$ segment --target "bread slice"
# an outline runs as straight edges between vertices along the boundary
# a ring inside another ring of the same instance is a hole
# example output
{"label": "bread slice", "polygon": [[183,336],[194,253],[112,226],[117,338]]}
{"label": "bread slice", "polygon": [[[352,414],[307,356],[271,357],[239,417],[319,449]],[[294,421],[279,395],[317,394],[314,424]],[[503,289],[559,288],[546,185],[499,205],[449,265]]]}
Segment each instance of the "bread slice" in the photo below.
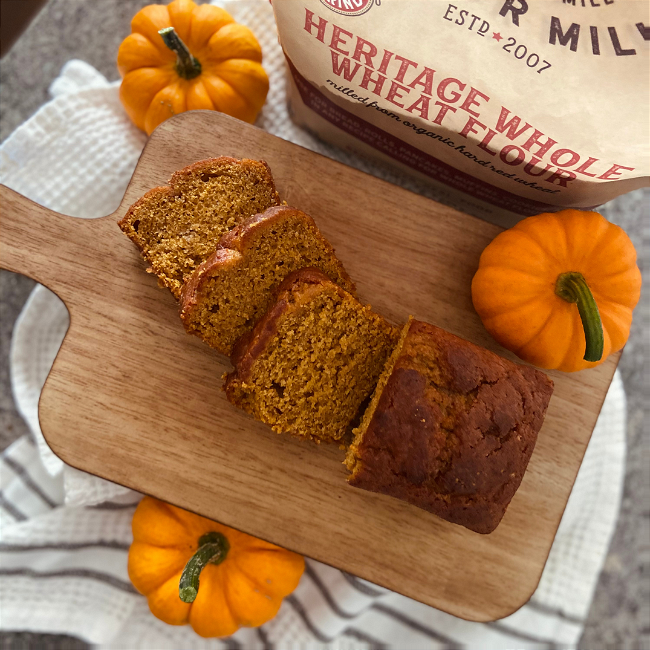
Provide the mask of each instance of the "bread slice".
{"label": "bread slice", "polygon": [[273,292],[288,274],[305,267],[315,267],[324,272],[328,278],[354,295],[355,287],[330,245],[321,235],[312,218],[303,212],[286,206],[268,208],[263,214],[251,217],[221,238],[218,250],[196,269],[184,286],[181,295],[181,318],[188,333],[196,334],[215,349],[229,355],[235,342],[255,325],[273,301]]}
{"label": "bread slice", "polygon": [[543,373],[531,367],[516,364],[430,324],[410,319],[383,373],[346,457],[346,464],[352,473],[347,480],[353,486],[399,498],[478,533],[490,533],[497,527],[520,484],[535,445],[553,389],[553,382]]}
{"label": "bread slice", "polygon": [[363,305],[319,270],[311,268],[291,273],[279,287],[278,298],[251,332],[240,339],[234,349],[232,360],[235,370],[227,375],[224,389],[230,401],[270,426],[278,433],[289,433],[302,438],[330,441],[340,440],[373,389],[398,336],[398,331],[368,306]]}
{"label": "bread slice", "polygon": [[169,288],[176,298],[180,298],[182,285],[195,269],[213,253],[221,236],[249,217],[281,203],[268,165],[263,162],[245,159],[239,160],[227,156],[197,162],[174,173],[167,186],[152,189],[131,206],[118,225],[140,250],[144,258],[150,265],[149,272],[156,274],[161,285]]}

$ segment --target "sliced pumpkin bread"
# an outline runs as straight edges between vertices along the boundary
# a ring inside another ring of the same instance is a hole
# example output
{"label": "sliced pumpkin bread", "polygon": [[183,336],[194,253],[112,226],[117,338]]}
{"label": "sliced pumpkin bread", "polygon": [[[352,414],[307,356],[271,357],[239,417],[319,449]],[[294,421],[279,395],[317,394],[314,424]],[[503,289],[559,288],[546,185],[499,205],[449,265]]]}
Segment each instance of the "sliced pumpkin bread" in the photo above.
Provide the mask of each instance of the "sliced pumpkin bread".
{"label": "sliced pumpkin bread", "polygon": [[218,250],[196,269],[184,286],[181,295],[181,318],[188,332],[197,335],[210,345],[225,354],[230,354],[235,343],[242,335],[251,330],[273,301],[273,292],[287,275],[302,268],[313,267],[320,269],[328,278],[354,295],[355,287],[330,245],[320,233],[312,218],[303,212],[286,206],[271,207],[262,214],[251,217],[221,238]]}
{"label": "sliced pumpkin bread", "polygon": [[371,393],[398,338],[398,330],[331,280],[318,269],[308,268],[290,274],[279,287],[277,299],[251,332],[243,336],[236,345],[231,359],[235,370],[227,375],[224,389],[229,400],[278,432],[318,441],[336,441],[341,439]]}
{"label": "sliced pumpkin bread", "polygon": [[260,161],[219,157],[198,162],[174,173],[167,186],[153,188],[133,205],[119,223],[120,227],[141,251],[143,257],[150,265],[149,271],[157,275],[160,284],[170,289],[176,298],[180,298],[182,285],[199,265],[213,253],[221,236],[249,217],[281,203],[268,165]]}
{"label": "sliced pumpkin bread", "polygon": [[514,363],[430,324],[410,319],[383,373],[347,454],[346,463],[351,472],[348,481],[353,486],[399,498],[478,533],[490,533],[497,527],[520,484],[535,445],[553,389],[553,382],[543,373],[531,367]]}

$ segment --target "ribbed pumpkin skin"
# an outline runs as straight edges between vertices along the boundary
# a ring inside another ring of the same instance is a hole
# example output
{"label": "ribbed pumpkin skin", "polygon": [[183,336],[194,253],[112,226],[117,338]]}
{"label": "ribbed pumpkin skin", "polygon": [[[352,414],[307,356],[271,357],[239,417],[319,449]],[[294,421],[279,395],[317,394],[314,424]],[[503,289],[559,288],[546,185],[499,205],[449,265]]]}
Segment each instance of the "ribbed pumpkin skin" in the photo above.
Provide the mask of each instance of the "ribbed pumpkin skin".
{"label": "ribbed pumpkin skin", "polygon": [[[131,120],[141,129],[149,134],[162,122],[172,116],[188,110],[204,109],[219,111],[250,123],[254,121],[265,101],[269,86],[269,80],[261,64],[262,54],[258,41],[248,28],[235,22],[225,10],[208,4],[197,5],[190,0],[174,0],[170,5],[148,5],[134,16],[131,24],[132,32],[122,43],[118,52],[117,64],[123,79],[120,90],[120,98]],[[201,66],[201,73],[193,79],[183,79],[176,71],[176,54],[166,46],[158,31],[171,25]]]}
{"label": "ribbed pumpkin skin", "polygon": [[[609,222],[598,213],[569,209],[553,214],[543,214],[525,219],[512,228],[500,234],[483,250],[472,284],[472,297],[475,308],[488,332],[502,345],[527,362],[542,368],[572,372],[599,365],[613,352],[620,350],[628,339],[632,318],[632,312],[640,297],[641,274],[636,264],[636,252],[630,239],[621,228]],[[555,288],[559,274],[576,271],[583,275],[597,303],[603,325],[604,351],[600,362],[588,362],[583,359],[585,348],[585,334],[576,304],[570,303],[556,295]]]}
{"label": "ribbed pumpkin skin", "polygon": [[[276,615],[284,597],[294,591],[304,570],[304,560],[302,556],[150,497],[145,496],[137,507],[132,521],[133,541],[128,554],[128,574],[135,588],[147,598],[151,612],[158,618],[171,625],[182,625],[190,623],[195,632],[204,637],[229,636],[242,626],[258,627]],[[224,561],[217,565],[207,565],[201,573],[198,594],[194,603],[184,603],[179,597],[179,581],[185,565],[198,548],[198,540],[208,532],[221,532],[228,540],[230,548]]]}

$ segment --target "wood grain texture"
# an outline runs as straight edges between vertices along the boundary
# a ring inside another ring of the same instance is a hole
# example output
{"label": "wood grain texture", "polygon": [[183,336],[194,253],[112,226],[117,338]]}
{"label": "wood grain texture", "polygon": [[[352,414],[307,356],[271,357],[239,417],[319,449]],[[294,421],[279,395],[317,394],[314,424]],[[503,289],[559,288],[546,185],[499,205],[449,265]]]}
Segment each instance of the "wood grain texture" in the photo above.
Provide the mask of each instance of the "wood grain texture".
{"label": "wood grain texture", "polygon": [[230,405],[221,389],[222,375],[229,367],[228,360],[184,332],[172,294],[159,288],[135,249],[115,223],[146,190],[166,182],[173,171],[203,158],[226,155],[267,160],[284,201],[312,215],[356,283],[361,298],[397,325],[412,314],[516,361],[489,337],[471,306],[470,285],[481,251],[499,231],[497,227],[411,193],[214,112],[195,111],[166,121],[150,138],[119,209],[110,217],[89,221],[59,216],[2,187],[0,267],[25,274],[49,286],[64,300],[71,314],[71,324],[39,401],[42,431],[54,452],[72,466],[160,498],[337,567],[465,619],[487,621],[508,615],[526,602],[536,587],[618,359],[616,354],[598,368],[571,375],[551,372],[556,388],[528,470],[500,526],[491,535],[481,536],[400,501],[348,487],[343,452],[334,446],[312,444],[277,435]]}

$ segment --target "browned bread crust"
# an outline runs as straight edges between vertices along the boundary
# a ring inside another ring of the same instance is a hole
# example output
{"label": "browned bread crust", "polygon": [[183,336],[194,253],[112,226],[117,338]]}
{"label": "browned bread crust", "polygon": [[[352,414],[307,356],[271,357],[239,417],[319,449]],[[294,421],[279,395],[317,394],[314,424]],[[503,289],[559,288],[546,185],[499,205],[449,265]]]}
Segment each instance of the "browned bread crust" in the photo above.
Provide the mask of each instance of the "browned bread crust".
{"label": "browned bread crust", "polygon": [[373,398],[374,411],[365,416],[345,463],[353,472],[348,481],[353,486],[399,498],[479,533],[490,533],[497,527],[520,484],[535,445],[553,389],[553,383],[545,374],[531,367],[516,364],[432,325],[411,319],[400,345],[391,360],[394,364],[381,392]]}
{"label": "browned bread crust", "polygon": [[[207,182],[210,178],[218,176],[220,167],[231,167],[236,165],[246,170],[254,171],[269,198],[267,205],[280,205],[281,201],[276,189],[270,169],[266,162],[247,159],[240,160],[226,156],[199,161],[173,173],[167,185],[154,188],[146,193],[130,207],[118,225],[138,248],[144,258],[150,265],[148,271],[157,274],[160,285],[169,288],[178,300],[184,281],[199,263],[207,258],[210,253],[216,248],[220,235],[215,238],[210,237],[201,242],[202,248],[210,252],[200,254],[201,260],[192,259],[192,251],[188,249],[186,259],[173,260],[181,271],[170,272],[169,258],[165,259],[151,250],[150,243],[138,230],[140,220],[145,217],[149,210],[173,201],[182,194],[181,187],[191,184],[193,178]],[[252,211],[244,215],[232,215],[239,221],[250,216],[257,211]],[[161,233],[166,237],[175,233]],[[224,232],[229,228],[223,227]]]}
{"label": "browned bread crust", "polygon": [[[237,226],[222,237],[219,243],[219,248],[227,248],[244,252],[249,242],[260,230],[272,228],[276,224],[291,216],[296,216],[313,227],[320,242],[334,252],[330,244],[320,233],[312,217],[302,211],[287,205],[279,205],[269,208],[264,212],[251,217]],[[341,265],[341,269],[350,284],[353,283]]]}
{"label": "browned bread crust", "polygon": [[[334,249],[321,234],[312,218],[304,212],[288,206],[276,206],[249,218],[221,237],[216,251],[194,271],[183,287],[180,299],[180,316],[188,332],[199,336],[206,342],[225,354],[230,354],[234,343],[246,330],[238,320],[250,316],[253,309],[257,315],[247,329],[252,329],[255,322],[272,303],[275,282],[280,282],[283,274],[288,275],[292,268],[296,270],[305,266],[305,260],[320,258],[321,269],[328,277],[356,297],[356,287],[335,254]],[[266,280],[267,287],[260,296],[260,288],[254,295],[250,286],[251,280],[246,274],[254,247],[259,238],[281,230],[283,224],[291,227],[292,233],[298,229],[309,234],[309,239],[299,254],[294,250],[273,249],[265,258],[261,268],[252,269],[257,273],[267,272]],[[216,326],[208,322],[210,314],[204,314],[209,298],[211,281],[218,276],[219,297],[229,300],[228,307],[237,311],[225,318],[226,323]],[[236,280],[239,285],[248,282],[248,286],[236,287],[248,300],[237,299],[236,295],[230,295],[225,280]],[[280,271],[273,267],[279,262],[283,264]],[[272,277],[280,276],[272,284]],[[272,267],[267,271],[266,263]]]}

